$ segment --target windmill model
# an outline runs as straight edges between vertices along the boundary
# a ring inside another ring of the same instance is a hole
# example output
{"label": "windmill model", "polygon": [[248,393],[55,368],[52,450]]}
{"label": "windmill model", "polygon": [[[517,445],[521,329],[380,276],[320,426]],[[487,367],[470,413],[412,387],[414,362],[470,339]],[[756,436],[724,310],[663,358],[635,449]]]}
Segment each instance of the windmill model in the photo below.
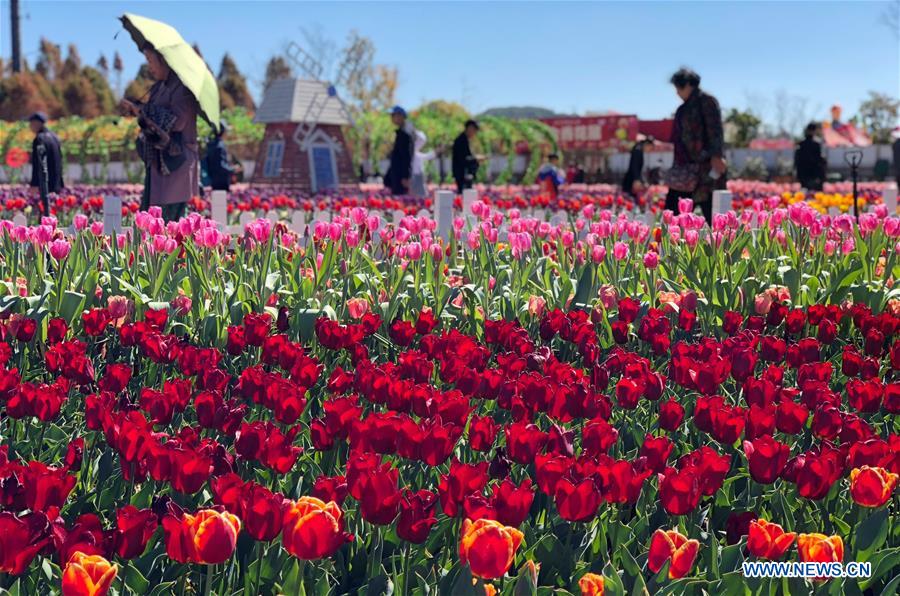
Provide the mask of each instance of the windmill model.
{"label": "windmill model", "polygon": [[344,128],[354,124],[352,110],[337,93],[361,74],[362,67],[371,57],[371,47],[358,39],[346,50],[333,82],[323,81],[323,67],[318,61],[292,41],[286,49],[285,56],[305,78],[275,80],[266,90],[255,120],[267,126],[256,162],[253,183],[285,185],[315,192],[330,190],[355,181],[350,150],[344,135]]}

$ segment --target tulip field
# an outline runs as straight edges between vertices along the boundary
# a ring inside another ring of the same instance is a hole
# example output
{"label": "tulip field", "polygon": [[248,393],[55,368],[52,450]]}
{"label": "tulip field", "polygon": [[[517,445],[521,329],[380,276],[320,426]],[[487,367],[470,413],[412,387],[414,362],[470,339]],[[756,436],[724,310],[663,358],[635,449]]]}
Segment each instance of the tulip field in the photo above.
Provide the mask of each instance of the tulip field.
{"label": "tulip field", "polygon": [[[431,217],[410,215],[391,221],[373,204],[335,205],[302,233],[266,218],[251,221],[231,235],[198,212],[166,225],[155,210],[132,213],[122,234],[105,234],[94,209],[0,226],[0,593],[87,595],[393,594],[397,595],[896,594],[900,583],[900,288],[900,219],[881,205],[854,218],[807,202],[751,197],[740,211],[716,215],[711,228],[683,201],[678,212],[637,219],[593,203],[571,206],[565,219],[546,221],[488,199],[460,212],[444,234]],[[765,578],[744,575],[743,563],[868,563],[868,575],[827,578],[829,565],[818,566],[822,576]]]}
{"label": "tulip field", "polygon": [[[380,184],[363,184],[337,191],[325,191],[315,194],[302,193],[290,188],[270,185],[257,186],[236,185],[229,194],[228,212],[231,223],[237,223],[242,213],[264,217],[271,212],[285,219],[288,212],[295,210],[306,212],[338,212],[342,209],[359,207],[383,215],[396,211],[415,216],[433,205],[430,197],[393,197]],[[498,210],[534,211],[539,210],[577,215],[585,208],[619,211],[658,213],[664,209],[666,186],[651,186],[637,199],[624,195],[618,187],[606,184],[574,184],[563,186],[558,197],[551,199],[536,186],[478,185],[479,199]],[[806,202],[822,214],[852,212],[852,186],[846,182],[826,184],[823,192],[805,192],[796,184],[782,184],[732,180],[727,185],[733,196],[733,208],[738,211],[759,208],[759,202],[766,208],[785,207],[797,202]],[[104,195],[122,198],[123,215],[131,217],[139,209],[142,186],[133,184],[94,185],[77,184],[50,198],[51,214],[64,226],[71,224],[75,215],[102,215]],[[40,221],[40,200],[35,190],[23,185],[0,186],[0,216],[11,219],[19,215],[35,225]],[[884,183],[867,182],[859,184],[858,199],[861,209],[872,208],[883,203]],[[206,197],[194,197],[189,203],[193,211],[210,216],[210,202],[208,192]]]}

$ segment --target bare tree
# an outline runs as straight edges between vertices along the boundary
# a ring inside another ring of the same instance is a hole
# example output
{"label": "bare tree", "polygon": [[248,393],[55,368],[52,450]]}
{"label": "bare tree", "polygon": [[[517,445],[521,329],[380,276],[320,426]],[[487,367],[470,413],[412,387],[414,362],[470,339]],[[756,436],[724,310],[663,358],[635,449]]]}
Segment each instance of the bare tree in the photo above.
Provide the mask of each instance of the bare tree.
{"label": "bare tree", "polygon": [[337,42],[326,34],[320,24],[315,24],[310,28],[302,28],[301,33],[304,43],[305,49],[322,67],[322,71],[326,77],[330,76],[333,72],[338,56],[339,48]]}
{"label": "bare tree", "polygon": [[900,0],[896,0],[888,5],[881,14],[880,21],[881,23],[890,29],[895,38],[900,39]]}
{"label": "bare tree", "polygon": [[801,131],[820,109],[819,103],[814,109],[810,109],[810,102],[808,98],[790,94],[783,88],[775,92],[773,106],[774,127],[777,134],[783,136],[799,136]]}

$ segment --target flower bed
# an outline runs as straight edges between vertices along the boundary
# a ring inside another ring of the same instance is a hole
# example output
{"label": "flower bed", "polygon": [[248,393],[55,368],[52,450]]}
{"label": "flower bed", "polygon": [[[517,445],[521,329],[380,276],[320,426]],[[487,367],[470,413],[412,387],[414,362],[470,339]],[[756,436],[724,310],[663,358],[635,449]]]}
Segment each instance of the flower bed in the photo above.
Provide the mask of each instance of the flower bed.
{"label": "flower bed", "polygon": [[[229,196],[228,211],[234,224],[242,212],[264,216],[269,210],[285,217],[291,210],[336,212],[342,208],[360,207],[388,214],[396,209],[412,216],[431,208],[432,198],[393,197],[379,185],[365,184],[355,188],[309,195],[300,193],[285,187],[236,185]],[[512,186],[479,186],[479,199],[499,209],[538,210],[549,212],[561,211],[576,214],[586,207],[624,211],[648,211],[655,213],[663,210],[667,189],[663,186],[652,186],[636,201],[623,195],[617,187],[610,185],[568,185],[553,201],[534,187]],[[756,201],[773,207],[806,201],[822,213],[827,213],[832,206],[842,212],[852,212],[852,190],[849,183],[826,184],[824,191],[806,196],[797,185],[763,183],[737,180],[728,183],[733,195],[733,207],[737,210],[753,209]],[[104,195],[121,196],[125,215],[131,215],[137,211],[140,203],[141,185],[120,184],[103,186],[75,185],[51,199],[51,213],[61,221],[69,224],[74,213],[97,214],[102,213]],[[20,186],[0,186],[0,212],[9,218],[20,213],[36,222],[39,214],[39,199],[31,188]],[[862,183],[859,188],[862,209],[882,203],[883,183]],[[191,201],[191,209],[208,216],[210,207],[207,199],[196,197]],[[458,198],[457,209],[461,209],[463,203]]]}
{"label": "flower bed", "polygon": [[[900,311],[892,293],[900,220],[883,212],[826,218],[804,203],[719,217],[711,230],[694,214],[665,215],[657,228],[600,210],[558,225],[476,203],[473,223],[458,219],[448,240],[435,238],[435,221],[412,217],[386,225],[379,213],[357,208],[313,226],[306,241],[265,219],[250,222],[241,237],[229,237],[197,214],[167,226],[151,214],[136,214],[132,231],[111,239],[84,217],[68,235],[51,218],[32,228],[1,223],[0,434],[0,583],[14,593],[106,593],[214,593],[219,594],[336,593],[561,594],[805,592],[890,592],[900,549],[896,517],[900,446],[895,417],[900,409]],[[818,581],[743,578],[743,561],[871,562],[872,577]]]}

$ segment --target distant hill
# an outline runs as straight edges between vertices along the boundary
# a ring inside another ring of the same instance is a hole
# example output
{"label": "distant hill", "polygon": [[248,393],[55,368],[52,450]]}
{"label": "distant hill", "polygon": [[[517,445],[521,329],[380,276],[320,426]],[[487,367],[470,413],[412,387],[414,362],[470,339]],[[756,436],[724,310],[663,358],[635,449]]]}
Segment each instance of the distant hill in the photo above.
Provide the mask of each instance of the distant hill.
{"label": "distant hill", "polygon": [[535,119],[552,117],[561,115],[549,109],[536,106],[511,106],[509,107],[497,107],[486,110],[480,115],[502,117],[514,119]]}

